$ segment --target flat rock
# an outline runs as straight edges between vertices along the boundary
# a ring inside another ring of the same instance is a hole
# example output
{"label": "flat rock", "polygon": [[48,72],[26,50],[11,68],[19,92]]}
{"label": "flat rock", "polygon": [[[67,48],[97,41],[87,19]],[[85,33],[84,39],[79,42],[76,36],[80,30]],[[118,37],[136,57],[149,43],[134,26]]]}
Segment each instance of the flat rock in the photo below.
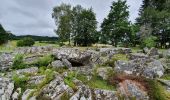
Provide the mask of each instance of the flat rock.
{"label": "flat rock", "polygon": [[33,74],[38,72],[38,67],[32,67],[23,69],[16,70],[17,75],[18,74],[22,74],[26,73]]}
{"label": "flat rock", "polygon": [[6,71],[12,67],[14,56],[10,53],[3,53],[1,54],[0,55],[0,71]]}

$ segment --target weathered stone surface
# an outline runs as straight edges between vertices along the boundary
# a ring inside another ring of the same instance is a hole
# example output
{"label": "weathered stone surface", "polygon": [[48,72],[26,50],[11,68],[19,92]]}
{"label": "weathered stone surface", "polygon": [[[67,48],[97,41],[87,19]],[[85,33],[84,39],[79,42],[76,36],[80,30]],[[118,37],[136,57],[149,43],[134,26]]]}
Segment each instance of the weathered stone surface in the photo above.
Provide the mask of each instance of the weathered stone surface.
{"label": "weathered stone surface", "polygon": [[148,56],[152,56],[159,55],[158,50],[157,48],[152,47],[147,54]]}
{"label": "weathered stone surface", "polygon": [[22,47],[18,48],[13,52],[16,54],[35,54],[33,53],[39,54],[49,52],[53,50],[52,46],[36,46],[34,47]]}
{"label": "weathered stone surface", "polygon": [[12,66],[14,57],[13,56],[11,53],[3,53],[1,54],[0,55],[0,71],[5,71],[11,68]]}
{"label": "weathered stone surface", "polygon": [[128,54],[132,52],[130,48],[100,48],[100,51],[99,49],[101,56],[113,56],[115,54]]}
{"label": "weathered stone surface", "polygon": [[21,93],[21,88],[17,88],[15,92],[14,92],[12,96],[12,100],[19,100],[19,96]]}
{"label": "weathered stone surface", "polygon": [[149,48],[148,47],[144,47],[146,48],[143,48],[143,52],[146,54],[149,52]]}
{"label": "weathered stone surface", "polygon": [[62,59],[62,61],[64,65],[65,66],[69,68],[73,67],[72,66],[72,64],[66,59]]}
{"label": "weathered stone surface", "polygon": [[133,54],[129,54],[129,59],[132,60],[142,58],[148,59],[149,58],[148,55],[146,55],[142,53],[131,53]]}
{"label": "weathered stone surface", "polygon": [[28,57],[24,58],[24,62],[27,64],[31,64],[36,62],[37,61],[42,57],[44,56],[42,55],[35,55]]}
{"label": "weathered stone surface", "polygon": [[102,77],[105,81],[109,76],[108,76],[110,72],[114,72],[113,71],[112,67],[101,67],[103,68],[98,68],[97,71],[98,76]]}
{"label": "weathered stone surface", "polygon": [[167,73],[170,73],[170,59],[162,58],[160,60]]}
{"label": "weathered stone surface", "polygon": [[38,67],[32,67],[23,69],[16,70],[17,75],[18,74],[22,74],[27,73],[33,74],[38,72]]}
{"label": "weathered stone surface", "polygon": [[164,86],[165,84],[166,90],[170,92],[170,80],[158,79],[159,82],[163,83]]}
{"label": "weathered stone surface", "polygon": [[60,68],[65,67],[65,66],[62,61],[58,60],[54,61],[51,63],[51,64],[53,68]]}
{"label": "weathered stone surface", "polygon": [[96,100],[118,100],[118,98],[116,94],[116,91],[112,91],[99,89],[94,89],[93,91],[95,99]]}
{"label": "weathered stone surface", "polygon": [[71,100],[92,100],[92,94],[90,88],[87,86],[83,85],[81,86],[80,86],[78,90],[70,99]]}
{"label": "weathered stone surface", "polygon": [[8,78],[0,77],[0,100],[8,100],[12,99],[10,98],[12,95],[12,94],[14,87],[14,83]]}
{"label": "weathered stone surface", "polygon": [[137,76],[141,75],[139,76],[144,76],[148,78],[152,78],[161,77],[164,73],[164,69],[160,61],[156,60],[142,59],[135,59],[137,60],[133,60],[128,62],[122,61],[118,61],[115,63],[115,67],[114,70],[119,73],[123,72],[129,74],[137,75]]}
{"label": "weathered stone surface", "polygon": [[61,93],[62,94],[65,92],[69,91],[70,94],[74,93],[73,92],[72,88],[71,90],[69,86],[65,84],[63,80],[60,76],[55,76],[57,77],[53,80],[46,86],[41,90],[43,91],[40,91],[40,96],[39,94],[38,99],[40,100],[44,98],[53,100],[57,100],[61,97]]}
{"label": "weathered stone surface", "polygon": [[76,63],[80,64],[87,65],[91,64],[90,60],[91,56],[88,52],[83,52],[77,49],[69,48],[62,48],[58,49],[54,50],[54,51],[53,55],[58,59],[63,60],[61,59],[66,59],[70,62],[72,63]]}
{"label": "weathered stone surface", "polygon": [[119,91],[120,93],[120,95],[125,97],[125,100],[129,100],[130,98],[135,97],[136,99],[134,100],[149,100],[149,97],[145,89],[145,87],[143,87],[140,83],[130,80],[124,80],[124,81],[119,83],[118,93]]}
{"label": "weathered stone surface", "polygon": [[[22,98],[22,100],[27,100],[28,99],[30,94],[34,91],[36,90],[32,89],[28,89],[23,93]],[[28,100],[36,100],[35,97],[32,97]]]}
{"label": "weathered stone surface", "polygon": [[167,50],[163,53],[163,56],[166,58],[170,58],[170,49],[169,49]]}
{"label": "weathered stone surface", "polygon": [[36,84],[37,85],[41,83],[45,77],[45,75],[41,75],[43,76],[34,76],[29,79],[28,83],[31,84]]}

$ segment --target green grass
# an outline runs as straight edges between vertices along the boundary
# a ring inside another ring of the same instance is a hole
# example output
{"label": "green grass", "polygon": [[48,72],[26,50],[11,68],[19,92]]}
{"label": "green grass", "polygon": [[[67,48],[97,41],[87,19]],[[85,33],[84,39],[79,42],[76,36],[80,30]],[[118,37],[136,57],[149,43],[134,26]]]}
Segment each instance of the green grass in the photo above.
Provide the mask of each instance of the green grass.
{"label": "green grass", "polygon": [[76,76],[75,73],[76,72],[70,72],[67,77],[64,78],[64,83],[66,84],[74,90],[77,90],[77,88],[75,84],[73,82],[74,77]]}
{"label": "green grass", "polygon": [[114,86],[109,84],[108,82],[104,80],[100,77],[96,76],[91,77],[93,78],[86,84],[92,88],[96,88],[108,90],[115,90],[115,87]]}
{"label": "green grass", "polygon": [[170,80],[170,74],[166,74],[161,77],[161,78],[166,80]]}

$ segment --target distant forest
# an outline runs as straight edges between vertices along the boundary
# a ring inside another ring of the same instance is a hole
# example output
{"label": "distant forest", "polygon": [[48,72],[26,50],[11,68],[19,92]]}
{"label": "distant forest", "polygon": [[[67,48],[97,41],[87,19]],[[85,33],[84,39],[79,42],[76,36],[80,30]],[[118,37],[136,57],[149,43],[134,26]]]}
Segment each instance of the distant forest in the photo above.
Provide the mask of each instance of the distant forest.
{"label": "distant forest", "polygon": [[26,35],[18,36],[11,34],[10,35],[10,40],[20,40],[27,37],[31,38],[36,41],[54,41],[58,40],[58,37],[54,37],[42,36]]}

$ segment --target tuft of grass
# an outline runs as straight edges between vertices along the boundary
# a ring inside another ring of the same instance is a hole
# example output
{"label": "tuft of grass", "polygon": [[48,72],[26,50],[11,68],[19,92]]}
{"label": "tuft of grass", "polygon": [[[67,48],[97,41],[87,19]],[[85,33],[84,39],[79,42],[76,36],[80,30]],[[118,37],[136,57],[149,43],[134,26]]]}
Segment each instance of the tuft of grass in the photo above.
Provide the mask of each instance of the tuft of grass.
{"label": "tuft of grass", "polygon": [[75,72],[70,72],[67,77],[64,78],[64,83],[71,87],[72,89],[76,91],[77,89],[76,85],[73,83],[73,79],[74,79],[76,75]]}
{"label": "tuft of grass", "polygon": [[70,98],[70,97],[67,92],[64,92],[60,99],[61,100],[69,100]]}
{"label": "tuft of grass", "polygon": [[43,57],[39,59],[37,60],[39,61],[34,62],[34,66],[35,65],[39,67],[43,66],[47,66],[53,61],[53,57],[50,55],[48,55]]}
{"label": "tuft of grass", "polygon": [[17,56],[16,54],[14,61],[13,62],[12,69],[22,69],[27,67],[28,66],[24,63],[23,59],[24,59],[23,55],[19,54]]}

